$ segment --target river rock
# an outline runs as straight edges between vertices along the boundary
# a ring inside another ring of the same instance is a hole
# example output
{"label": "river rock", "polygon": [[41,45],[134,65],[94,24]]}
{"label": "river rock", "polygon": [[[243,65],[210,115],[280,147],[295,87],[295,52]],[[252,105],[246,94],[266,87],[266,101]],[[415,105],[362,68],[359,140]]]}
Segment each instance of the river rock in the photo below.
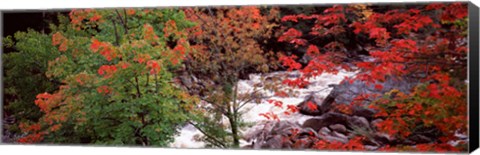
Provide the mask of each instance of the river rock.
{"label": "river rock", "polygon": [[331,129],[330,131],[327,127],[324,127],[320,129],[318,133],[320,134],[318,135],[329,135],[331,133]]}
{"label": "river rock", "polygon": [[376,143],[383,144],[389,144],[394,141],[396,140],[387,134],[383,133],[376,133],[374,134],[373,135],[373,139]]}
{"label": "river rock", "polygon": [[333,124],[335,125],[331,125],[328,127],[334,131],[341,133],[347,133],[347,129],[344,125],[340,124]]}
{"label": "river rock", "polygon": [[326,136],[322,136],[322,139],[326,140],[330,142],[337,142],[346,143],[348,142],[348,138],[338,137],[330,135],[324,135]]}
{"label": "river rock", "polygon": [[371,120],[373,119],[376,112],[374,112],[376,111],[368,108],[355,106],[356,107],[353,107],[352,111],[352,115],[360,116],[366,118],[367,120]]}
{"label": "river rock", "polygon": [[341,133],[339,133],[335,131],[333,131],[331,135],[335,137],[342,138],[343,139],[347,139],[348,141],[348,137],[345,135]]}
{"label": "river rock", "polygon": [[373,151],[378,149],[380,147],[378,146],[364,145],[364,148],[369,151]]}
{"label": "river rock", "polygon": [[427,143],[429,143],[433,141],[432,139],[423,135],[417,134],[411,136],[407,139],[411,141],[412,141],[416,144]]}
{"label": "river rock", "polygon": [[406,139],[402,141],[398,141],[398,143],[406,145],[413,145],[425,143],[429,143],[434,142],[438,140],[438,138],[442,136],[442,132],[437,128],[433,127],[422,127],[414,130]]}
{"label": "river rock", "polygon": [[327,127],[334,124],[341,124],[345,125],[347,122],[349,116],[344,114],[332,112],[328,112],[328,113],[321,115],[323,116],[311,118],[307,120],[303,123],[302,128],[311,128],[316,131],[317,131],[324,127]]}
{"label": "river rock", "polygon": [[[378,81],[374,83],[368,84],[364,81],[353,79],[353,81],[348,80],[344,80],[339,84],[334,86],[334,88],[326,98],[322,104],[325,105],[330,105],[334,102],[337,104],[351,104],[354,98],[362,94],[369,94],[369,98],[361,102],[358,107],[362,107],[356,110],[355,114],[366,118],[370,118],[374,114],[374,110],[365,111],[372,100],[373,101],[381,97],[385,93],[390,91],[396,89],[404,93],[409,93],[412,88],[418,84],[417,80],[407,78],[403,77],[395,77],[387,76],[384,82]],[[382,89],[375,88],[376,84],[382,85]]]}
{"label": "river rock", "polygon": [[294,149],[300,149],[302,150],[310,148],[314,145],[314,141],[310,138],[306,137],[308,138],[304,138],[298,139],[294,142],[297,142],[293,145],[294,147]]}
{"label": "river rock", "polygon": [[[326,112],[326,111],[330,109],[330,107],[331,106],[322,104],[324,99],[317,96],[313,94],[307,96],[305,100],[298,104],[297,107],[299,109],[299,113],[303,114],[304,115],[315,116],[319,116]],[[310,102],[316,105],[317,108],[316,109],[312,109],[308,106],[308,102]]]}
{"label": "river rock", "polygon": [[368,120],[366,118],[358,116],[351,116],[353,117],[348,117],[348,120],[347,120],[350,127],[355,128],[370,129],[370,126]]}
{"label": "river rock", "polygon": [[264,121],[266,122],[261,122],[260,126],[253,131],[243,135],[243,138],[247,141],[252,141],[252,148],[257,149],[271,149],[290,148],[292,143],[288,140],[285,140],[289,137],[293,135],[293,131],[298,131],[297,135],[298,134],[305,134],[305,132],[311,132],[308,130],[306,130],[300,127],[298,123],[287,121]]}
{"label": "river rock", "polygon": [[257,143],[260,144],[260,148],[265,149],[281,149],[284,144],[283,145],[282,136],[280,135],[274,135],[274,136],[268,139],[262,143]]}

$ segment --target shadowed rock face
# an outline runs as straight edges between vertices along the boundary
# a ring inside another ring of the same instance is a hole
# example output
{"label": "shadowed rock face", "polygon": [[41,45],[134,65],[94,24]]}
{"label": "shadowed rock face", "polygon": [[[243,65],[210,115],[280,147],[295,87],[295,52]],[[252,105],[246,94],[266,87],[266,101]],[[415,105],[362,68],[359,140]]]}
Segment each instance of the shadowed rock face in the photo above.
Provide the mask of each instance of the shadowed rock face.
{"label": "shadowed rock face", "polygon": [[[334,112],[328,112],[323,115],[308,119],[301,125],[287,121],[267,121],[262,123],[262,127],[257,130],[246,135],[242,138],[252,143],[243,148],[264,149],[306,149],[311,148],[314,144],[320,140],[325,140],[331,142],[336,142],[347,143],[354,133],[352,131],[356,128],[361,128],[366,131],[371,135],[370,139],[366,140],[365,145],[375,146],[371,149],[387,144],[393,144],[394,141],[387,135],[372,130],[367,119],[359,116],[351,116]],[[414,138],[424,138],[421,140],[429,140],[426,138],[418,136]]]}
{"label": "shadowed rock face", "polygon": [[[386,77],[385,81],[382,82],[378,81],[375,83],[368,84],[366,82],[359,80],[355,80],[351,83],[346,80],[342,81],[339,85],[336,85],[332,91],[329,96],[336,99],[333,101],[338,104],[351,104],[355,97],[364,94],[370,94],[369,98],[362,102],[362,105],[368,105],[372,101],[381,97],[385,93],[395,89],[401,92],[405,93],[409,93],[413,87],[414,87],[418,84],[417,80],[401,77]],[[380,85],[384,88],[379,89],[374,87],[376,85]]]}
{"label": "shadowed rock face", "polygon": [[[302,102],[297,106],[299,108],[299,112],[305,115],[314,116],[319,116],[326,113],[332,109],[332,104],[345,104],[350,105],[354,100],[358,96],[367,94],[370,96],[359,103],[359,106],[354,106],[352,110],[353,115],[355,115],[367,118],[369,120],[373,119],[373,115],[376,114],[374,110],[367,108],[368,105],[373,101],[380,98],[386,93],[391,91],[395,89],[408,94],[418,83],[418,81],[406,78],[392,77],[387,77],[385,81],[382,82],[378,81],[375,83],[368,84],[366,82],[359,80],[355,80],[351,82],[347,80],[343,80],[340,84],[332,86],[334,88],[327,97],[321,98],[313,94],[309,96]],[[313,110],[307,106],[308,101],[317,104],[317,109]],[[376,85],[380,85],[384,88],[379,89],[374,87]]]}
{"label": "shadowed rock face", "polygon": [[302,126],[304,128],[311,128],[316,131],[319,131],[321,128],[330,126],[331,125],[338,124],[347,125],[347,122],[349,118],[347,115],[338,113],[327,113],[323,115],[322,116],[313,118],[306,120]]}

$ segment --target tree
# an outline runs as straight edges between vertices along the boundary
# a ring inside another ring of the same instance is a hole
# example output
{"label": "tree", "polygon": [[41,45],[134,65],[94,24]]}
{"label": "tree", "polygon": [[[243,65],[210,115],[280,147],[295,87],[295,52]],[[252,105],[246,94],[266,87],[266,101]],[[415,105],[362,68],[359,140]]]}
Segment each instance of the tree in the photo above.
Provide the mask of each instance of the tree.
{"label": "tree", "polygon": [[22,143],[82,143],[166,146],[172,140],[177,128],[186,121],[189,108],[193,102],[193,98],[179,90],[171,80],[174,75],[172,71],[176,69],[189,50],[189,46],[184,29],[189,27],[193,24],[186,21],[183,12],[176,9],[105,9],[99,10],[86,9],[82,10],[72,10],[69,15],[69,19],[60,16],[61,25],[51,25],[52,33],[48,35],[51,39],[51,44],[39,44],[38,47],[45,47],[56,46],[51,52],[60,54],[53,60],[48,62],[48,69],[45,74],[50,80],[60,81],[57,91],[41,93],[36,96],[35,104],[39,107],[43,114],[39,121],[25,122],[18,125],[27,135],[17,140]]}
{"label": "tree", "polygon": [[[212,107],[204,117],[192,123],[201,131],[206,135],[206,140],[213,146],[222,148],[231,147],[239,147],[240,134],[239,129],[242,125],[241,115],[240,110],[246,103],[254,99],[253,95],[247,93],[255,94],[255,92],[240,93],[237,84],[239,80],[247,78],[250,73],[264,73],[268,71],[273,61],[268,60],[273,56],[273,52],[265,51],[261,44],[266,41],[272,36],[278,12],[275,8],[265,8],[249,6],[247,7],[237,7],[197,8],[188,8],[185,11],[190,20],[198,24],[190,30],[189,37],[191,43],[194,50],[185,61],[185,73],[190,76],[194,76],[197,81],[201,81],[201,87],[190,86],[190,90],[200,90],[197,92],[190,91],[195,95],[199,95],[201,99],[211,104]],[[223,117],[228,118],[230,131],[225,131],[220,125]]]}
{"label": "tree", "polygon": [[[420,144],[409,149],[420,151],[453,151],[460,150],[446,143],[451,140],[457,140],[454,134],[458,132],[467,133],[466,97],[466,69],[467,57],[466,26],[467,6],[463,3],[457,3],[418,5],[389,10],[361,5],[337,5],[326,9],[320,14],[306,15],[302,14],[288,15],[282,18],[283,22],[292,23],[311,22],[311,30],[305,34],[291,26],[277,41],[291,43],[296,47],[308,47],[305,55],[311,59],[304,67],[298,61],[296,56],[285,55],[279,59],[291,70],[299,70],[303,73],[300,78],[293,80],[286,79],[283,83],[300,88],[305,85],[306,79],[326,73],[336,73],[341,69],[352,71],[361,71],[352,80],[361,80],[373,85],[378,89],[383,89],[382,85],[377,83],[391,77],[402,78],[412,78],[417,80],[421,83],[410,93],[403,93],[393,90],[380,99],[371,103],[370,108],[378,110],[377,117],[386,119],[378,125],[379,130],[399,139],[404,139],[421,128],[426,127],[433,127],[440,130],[442,136],[433,144]],[[369,98],[367,94],[363,94],[357,98],[361,101]],[[326,144],[318,144],[315,148],[328,148]],[[400,147],[385,146],[385,150],[395,149]],[[369,56],[370,60],[361,59],[361,55]],[[357,46],[357,51],[351,48]],[[356,106],[355,102],[350,106]]]}
{"label": "tree", "polygon": [[[3,58],[4,66],[4,84],[5,90],[4,103],[4,110],[3,112],[14,118],[15,122],[32,121],[37,121],[41,115],[40,109],[34,105],[35,94],[54,91],[56,86],[58,87],[59,82],[49,80],[45,75],[48,65],[48,61],[52,60],[60,54],[51,43],[49,36],[29,29],[27,32],[19,32],[15,33],[14,37],[9,37],[5,38],[4,42],[7,47],[13,47],[17,52],[5,54]],[[9,127],[3,126],[12,133],[20,133],[18,126],[7,126]],[[15,38],[16,42],[13,41]]]}

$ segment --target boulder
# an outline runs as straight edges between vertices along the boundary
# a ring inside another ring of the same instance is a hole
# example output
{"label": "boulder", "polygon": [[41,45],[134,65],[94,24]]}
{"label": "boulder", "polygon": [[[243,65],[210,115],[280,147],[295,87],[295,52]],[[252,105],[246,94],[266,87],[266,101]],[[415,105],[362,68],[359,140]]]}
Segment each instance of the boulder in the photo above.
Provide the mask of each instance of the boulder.
{"label": "boulder", "polygon": [[[282,140],[282,136],[280,135],[275,135],[273,136],[261,143],[255,143],[257,144],[261,144],[259,145],[261,149],[281,149],[284,144]],[[256,147],[255,149],[257,149]]]}
{"label": "boulder", "polygon": [[347,121],[349,126],[353,129],[357,128],[366,129],[371,129],[369,124],[370,124],[366,118],[358,116],[351,116],[353,117],[348,117]]}
{"label": "boulder", "polygon": [[352,115],[360,116],[366,118],[367,120],[371,120],[374,119],[374,116],[376,112],[374,112],[376,111],[368,108],[367,108],[355,106],[356,107],[353,107],[352,111]]}
{"label": "boulder", "polygon": [[311,118],[307,120],[302,124],[302,128],[311,128],[316,131],[320,130],[321,128],[331,126],[329,125],[339,124],[346,125],[347,121],[349,116],[344,114],[333,112],[328,112],[319,117],[317,117]]}
{"label": "boulder", "polygon": [[408,140],[409,140],[415,143],[415,144],[428,143],[432,142],[434,141],[430,138],[420,134],[414,134],[416,135],[409,136]]}
{"label": "boulder", "polygon": [[321,138],[330,142],[335,142],[335,141],[337,142],[346,143],[348,142],[348,138],[342,137],[338,137],[330,135],[324,135],[326,136],[321,136]]}
{"label": "boulder", "polygon": [[306,137],[308,138],[303,138],[297,139],[293,145],[292,145],[294,149],[300,149],[302,150],[311,148],[314,144],[314,141],[310,138]]}
{"label": "boulder", "polygon": [[333,131],[331,135],[335,137],[338,137],[339,138],[348,140],[348,137],[345,135],[341,133],[339,133],[335,131]]}
{"label": "boulder", "polygon": [[[315,116],[319,116],[323,114],[330,109],[330,105],[324,104],[322,103],[324,103],[326,99],[321,98],[313,94],[309,95],[308,95],[305,100],[298,104],[297,107],[299,109],[299,113],[303,114],[304,115]],[[308,102],[310,102],[316,105],[317,109],[312,109],[308,107]]]}
{"label": "boulder", "polygon": [[390,144],[395,141],[395,139],[391,137],[387,134],[383,133],[374,133],[373,135],[373,139],[376,143],[383,144]]}
{"label": "boulder", "polygon": [[327,135],[330,135],[331,134],[331,130],[326,127],[324,127],[322,128],[318,131],[319,136],[320,135],[325,135],[323,136]]}
{"label": "boulder", "polygon": [[[410,93],[411,89],[417,85],[418,81],[410,78],[402,77],[391,77],[389,76],[385,78],[385,81],[376,81],[378,82],[368,84],[367,82],[361,80],[353,79],[353,81],[348,80],[344,80],[337,85],[333,85],[334,89],[330,93],[321,103],[322,106],[330,107],[333,103],[338,104],[345,104],[350,105],[358,95],[367,94],[370,96],[368,98],[358,103],[358,105],[353,108],[353,115],[361,116],[371,120],[376,112],[372,109],[369,109],[368,106],[371,102],[383,96],[387,92],[389,92],[394,89],[398,90],[404,93]],[[382,85],[382,89],[375,88],[376,84]]]}
{"label": "boulder", "polygon": [[430,143],[438,140],[438,138],[442,136],[442,132],[437,128],[433,127],[420,127],[422,128],[418,128],[411,133],[405,140],[398,142],[403,144],[412,145],[426,143]]}
{"label": "boulder", "polygon": [[374,151],[378,149],[380,147],[378,146],[364,145],[364,148],[368,151]]}
{"label": "boulder", "polygon": [[252,141],[252,148],[257,149],[272,149],[291,148],[292,143],[289,139],[290,136],[293,135],[293,131],[298,131],[297,134],[304,135],[308,132],[311,132],[308,130],[302,129],[299,124],[293,122],[287,121],[267,121],[261,123],[259,127],[255,130],[248,133],[244,134],[243,138],[247,141]]}
{"label": "boulder", "polygon": [[334,131],[341,133],[345,133],[343,134],[347,133],[347,129],[344,125],[340,124],[333,124],[335,125],[330,125],[329,128]]}

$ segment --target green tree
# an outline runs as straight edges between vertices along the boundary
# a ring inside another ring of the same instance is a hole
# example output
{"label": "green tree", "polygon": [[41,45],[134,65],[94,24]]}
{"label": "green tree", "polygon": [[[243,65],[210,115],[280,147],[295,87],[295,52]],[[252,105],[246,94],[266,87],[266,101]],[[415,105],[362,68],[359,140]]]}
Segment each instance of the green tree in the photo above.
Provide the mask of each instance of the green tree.
{"label": "green tree", "polygon": [[[49,80],[44,73],[46,72],[48,65],[48,61],[52,60],[60,54],[52,44],[49,36],[29,29],[27,32],[19,32],[15,33],[14,37],[8,36],[4,41],[6,47],[10,47],[15,49],[15,52],[10,53],[3,55],[4,73],[4,77],[3,81],[4,85],[4,112],[14,117],[15,122],[30,121],[37,121],[41,115],[40,109],[35,106],[34,102],[36,94],[44,92],[51,92],[55,90],[55,86],[58,86],[59,81]],[[18,133],[19,129],[15,126],[5,126],[11,133]]]}
{"label": "green tree", "polygon": [[53,61],[49,61],[46,75],[49,79],[61,81],[57,91],[41,93],[36,96],[35,104],[39,107],[43,114],[39,121],[23,122],[19,126],[26,135],[17,141],[27,143],[47,142],[52,143],[89,143],[122,145],[165,146],[172,141],[177,128],[187,119],[188,107],[191,107],[192,98],[178,89],[171,80],[174,75],[172,71],[176,69],[184,56],[189,50],[189,44],[185,41],[186,35],[183,29],[190,27],[192,23],[186,21],[184,13],[176,9],[106,9],[98,10],[87,9],[71,11],[69,19],[61,18],[59,26],[52,25],[51,44],[38,44],[39,47],[56,46],[50,52],[60,54]]}

